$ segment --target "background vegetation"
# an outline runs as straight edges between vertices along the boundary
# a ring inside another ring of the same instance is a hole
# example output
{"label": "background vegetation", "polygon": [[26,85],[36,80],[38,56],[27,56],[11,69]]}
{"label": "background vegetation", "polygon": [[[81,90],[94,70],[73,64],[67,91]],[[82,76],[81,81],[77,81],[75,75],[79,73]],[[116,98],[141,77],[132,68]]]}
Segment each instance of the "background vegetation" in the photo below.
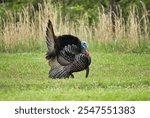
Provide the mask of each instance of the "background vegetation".
{"label": "background vegetation", "polygon": [[[110,11],[110,0],[85,0],[61,0],[0,0],[0,100],[150,100],[150,0],[115,0],[114,12]],[[53,80],[48,78],[48,74],[49,67],[45,58],[45,52],[47,51],[45,41],[45,31],[48,19],[52,21],[56,35],[71,34],[78,36],[81,40],[85,40],[89,43],[89,48],[92,59],[92,63],[90,67],[90,74],[87,80],[84,76],[85,72],[75,73],[75,79],[69,79]],[[111,21],[113,16],[115,24]]]}
{"label": "background vegetation", "polygon": [[[143,52],[150,53],[150,24],[149,5],[149,1],[147,0],[140,1],[136,0],[131,1],[125,0],[116,0],[115,5],[115,12],[114,19],[115,25],[112,23],[112,14],[109,9],[110,4],[108,0],[100,1],[102,0],[96,0],[94,2],[87,0],[86,4],[83,0],[78,0],[74,1],[70,0],[53,0],[49,1],[37,0],[39,1],[33,0],[30,1],[26,0],[23,2],[20,0],[15,0],[11,1],[7,0],[2,0],[0,6],[0,52],[20,52],[38,50],[36,51],[45,50],[45,33],[45,29],[48,19],[51,19],[54,25],[54,28],[57,35],[67,33],[75,35],[84,40],[88,40],[90,42],[90,46],[95,46],[97,43],[104,51],[135,52]],[[116,32],[112,30],[113,24]]]}

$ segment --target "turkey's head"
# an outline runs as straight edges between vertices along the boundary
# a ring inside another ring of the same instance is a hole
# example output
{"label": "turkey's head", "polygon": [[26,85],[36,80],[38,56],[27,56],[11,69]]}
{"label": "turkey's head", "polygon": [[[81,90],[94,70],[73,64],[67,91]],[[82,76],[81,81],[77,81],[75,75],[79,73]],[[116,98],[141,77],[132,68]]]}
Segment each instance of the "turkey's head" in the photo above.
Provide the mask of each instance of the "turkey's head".
{"label": "turkey's head", "polygon": [[88,45],[87,47],[87,42],[86,41],[82,41],[81,44],[81,52],[87,56],[89,57],[90,55],[89,54]]}
{"label": "turkey's head", "polygon": [[82,51],[83,55],[84,53],[87,58],[87,64],[86,73],[86,77],[88,77],[89,73],[89,66],[91,63],[91,59],[88,48],[87,43],[86,41],[82,41],[81,44],[81,53]]}

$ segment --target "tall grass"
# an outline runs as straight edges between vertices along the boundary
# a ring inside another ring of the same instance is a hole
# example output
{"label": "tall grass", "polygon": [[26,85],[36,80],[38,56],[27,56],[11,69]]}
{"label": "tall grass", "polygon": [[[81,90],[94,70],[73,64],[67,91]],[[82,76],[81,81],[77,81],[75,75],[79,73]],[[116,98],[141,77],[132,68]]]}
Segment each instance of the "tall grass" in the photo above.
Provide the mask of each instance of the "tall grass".
{"label": "tall grass", "polygon": [[1,16],[0,19],[1,19],[0,28],[0,52],[12,52],[35,51],[40,51],[38,50],[46,51],[45,38],[45,31],[48,19],[52,19],[51,20],[53,24],[56,35],[65,34],[72,34],[77,36],[81,39],[87,40],[91,43],[89,45],[94,47],[96,43],[97,44],[107,49],[107,46],[111,50],[124,51],[128,52],[133,51],[142,51],[146,49],[147,52],[150,52],[150,23],[148,19],[149,11],[146,10],[145,5],[141,3],[143,7],[142,15],[141,18],[136,7],[137,6],[132,6],[130,10],[126,20],[123,16],[121,7],[117,7],[117,15],[115,15],[115,32],[112,31],[112,27],[111,14],[106,12],[106,11],[103,7],[99,12],[99,16],[98,14],[99,19],[98,23],[93,23],[90,27],[88,17],[85,13],[79,20],[78,18],[78,23],[73,22],[66,19],[65,18],[65,22],[62,22],[61,10],[51,5],[50,1],[49,3],[44,2],[44,5],[39,4],[39,10],[35,11],[33,7],[30,6],[21,10],[23,11],[19,13],[12,12],[10,11],[6,11],[7,15],[7,19],[4,20]]}

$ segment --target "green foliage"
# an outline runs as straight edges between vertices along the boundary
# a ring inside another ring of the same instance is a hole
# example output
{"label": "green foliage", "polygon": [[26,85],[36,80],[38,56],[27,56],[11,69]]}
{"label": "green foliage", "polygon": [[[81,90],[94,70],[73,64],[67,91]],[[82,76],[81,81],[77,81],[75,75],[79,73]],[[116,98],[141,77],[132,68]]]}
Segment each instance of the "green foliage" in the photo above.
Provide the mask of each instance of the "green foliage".
{"label": "green foliage", "polygon": [[[62,8],[62,12],[64,12],[63,17],[66,17],[70,20],[75,20],[75,21],[80,17],[84,16],[86,14],[88,15],[90,23],[94,20],[95,21],[97,21],[98,17],[97,18],[98,14],[98,9],[102,7],[100,6],[103,6],[108,9],[107,10],[106,12],[110,11],[109,10],[109,0],[94,0],[94,3],[93,0],[86,0],[86,2],[82,0],[74,0],[76,1],[70,0],[62,0],[60,1],[52,0],[52,3],[58,6],[62,5],[61,6]],[[150,10],[150,1],[148,0],[114,0],[116,1],[115,3],[116,7],[117,5],[121,6],[122,11],[125,18],[127,16],[131,6],[135,4],[136,5],[138,10],[141,11],[142,11],[142,7],[143,9],[141,2],[143,2],[146,6],[147,9]]]}
{"label": "green foliage", "polygon": [[[86,2],[83,0],[51,0],[53,4],[55,4],[57,6],[61,6],[63,14],[62,17],[67,17],[67,19],[77,21],[78,18],[84,16],[84,14],[87,14],[89,18],[90,23],[91,22],[98,19],[98,9],[102,4],[106,9],[107,7],[109,12],[109,0],[94,0],[94,3],[93,0],[86,0]],[[38,10],[38,3],[42,3],[43,5],[43,0],[9,0],[6,2],[4,2],[0,4],[0,15],[5,16],[4,11],[9,10],[19,11],[24,7],[30,4],[31,4],[36,8],[34,9]],[[149,0],[116,0],[116,5],[120,5],[123,10],[124,15],[126,16],[131,5],[135,4],[138,6],[139,12],[142,9],[141,2],[145,3],[147,9],[150,10],[150,2]]]}
{"label": "green foliage", "polygon": [[48,78],[48,73],[49,67],[45,58],[45,53],[16,53],[12,54],[6,53],[0,53],[0,100],[150,100],[150,88],[149,90],[150,82],[150,54],[129,54],[107,53],[109,54],[104,53],[100,53],[96,51],[91,51],[92,61],[90,68],[90,73],[89,78],[85,79],[85,71],[76,73],[74,79],[64,79],[58,80],[60,79],[54,80]]}
{"label": "green foliage", "polygon": [[[121,42],[117,41],[121,39],[114,39],[114,40],[110,38],[111,42],[105,43],[98,42],[95,40],[104,40],[98,37],[94,37],[95,33],[97,36],[99,32],[99,30],[103,28],[96,25],[98,25],[97,20],[99,23],[102,19],[102,16],[100,19],[100,13],[102,14],[103,12],[99,12],[98,8],[102,5],[105,7],[104,12],[104,15],[109,22],[107,11],[108,12],[109,11],[108,6],[109,8],[109,0],[95,0],[93,3],[93,0],[87,0],[86,2],[82,0],[75,0],[77,1],[69,0],[52,0],[52,2],[59,10],[55,13],[62,14],[55,17],[59,17],[59,19],[55,20],[58,24],[60,23],[61,24],[56,26],[58,27],[62,27],[61,20],[64,20],[65,24],[65,25],[71,23],[70,27],[66,26],[69,30],[69,28],[74,28],[73,32],[77,30],[79,30],[81,25],[83,25],[81,28],[85,29],[86,32],[86,28],[88,32],[82,35],[84,35],[90,36],[87,34],[90,33],[92,38],[87,40],[89,40],[91,46],[96,43],[97,43],[98,47],[105,52],[116,52],[114,51],[123,52],[135,52],[140,53],[138,52],[150,53],[150,45],[148,37],[149,37],[149,23],[147,19],[147,16],[144,20],[143,16],[142,19],[139,15],[135,15],[140,11],[138,11],[134,14],[137,19],[131,19],[140,26],[141,25],[142,26],[137,28],[137,33],[141,32],[141,35],[138,35],[137,41],[137,45],[133,46],[133,47],[129,45],[130,36],[127,40],[129,40],[127,41],[123,39]],[[22,35],[19,36],[15,38],[13,38],[14,44],[10,43],[11,37],[15,37],[13,36],[10,37],[5,39],[9,39],[8,42],[3,38],[9,36],[9,32],[15,29],[18,24],[18,17],[20,14],[20,21],[22,20],[23,21],[21,25],[25,23],[25,27],[27,24],[32,30],[31,24],[35,25],[41,29],[41,25],[36,25],[41,23],[38,22],[42,22],[41,24],[45,22],[46,21],[42,20],[46,18],[42,16],[43,12],[43,11],[36,12],[36,11],[32,14],[29,9],[27,9],[22,12],[28,12],[24,14],[23,14],[8,12],[5,11],[21,11],[23,7],[28,6],[26,5],[32,4],[35,8],[35,10],[39,10],[38,3],[42,3],[43,5],[43,0],[8,0],[8,2],[0,4],[0,36],[2,37],[0,40],[0,52],[23,52],[42,51],[46,50],[44,35],[45,35],[45,31],[44,33],[40,31],[37,33],[41,33],[43,37],[39,40],[38,35],[36,38],[36,34],[32,34],[34,38],[28,37],[24,40],[22,40]],[[142,9],[142,5],[140,1],[138,0],[131,0],[133,1],[125,0],[116,0],[116,5],[118,4],[122,6],[123,12],[123,16],[118,20],[122,20],[119,27],[123,24],[125,24],[129,21],[126,20],[129,19],[128,13],[131,5],[136,3],[138,9]],[[5,32],[3,32],[4,27],[3,23],[7,27],[9,23],[14,27],[9,29],[9,26]],[[126,24],[125,27],[125,31],[127,36],[128,34],[127,30],[129,29],[127,25]],[[144,4],[145,2],[148,9],[148,5],[149,1],[143,0]],[[143,30],[147,31],[146,37],[145,39]],[[106,38],[108,34],[104,27],[105,32],[102,32],[102,34],[106,33]],[[7,16],[5,13],[7,13],[11,14],[9,18]],[[96,33],[94,31],[98,26],[99,28]],[[79,37],[83,33],[81,31],[80,35],[79,33],[77,33]],[[143,13],[144,17],[148,15],[149,14]],[[105,20],[101,25],[105,25],[106,24]],[[47,12],[49,13],[44,16],[48,16],[52,13]],[[11,17],[16,20],[10,20],[11,22],[8,20],[12,18]],[[4,36],[3,34],[7,31],[7,34]],[[17,34],[17,30],[19,30],[19,28],[18,28],[15,33]],[[145,12],[141,10],[140,13]],[[144,30],[144,26],[148,26],[145,28]],[[28,15],[26,17],[26,14],[30,14]],[[59,30],[58,32],[63,32]],[[33,21],[36,20],[36,23]],[[129,23],[128,25],[130,25],[130,21]],[[26,27],[23,29],[27,29]],[[77,27],[79,27],[79,28],[75,29]],[[136,30],[136,28],[132,30]],[[69,31],[66,33],[70,33]],[[126,17],[126,19],[123,18]],[[116,19],[118,18],[117,16]],[[24,20],[21,19],[26,19]],[[131,34],[132,36],[132,31]],[[122,37],[125,38],[127,37]],[[16,41],[14,40],[17,39]]]}
{"label": "green foliage", "polygon": [[[127,17],[129,10],[130,12],[131,6],[136,5],[138,11],[140,16],[144,15],[143,14],[142,12],[143,10],[143,4],[142,4],[143,2],[145,6],[144,7],[148,10],[150,10],[150,4],[149,6],[150,2],[149,0],[118,0],[118,2],[116,2],[116,5],[119,5],[122,9],[123,14],[125,18]],[[150,17],[149,18],[150,20]]]}
{"label": "green foliage", "polygon": [[66,17],[67,20],[79,21],[77,20],[85,15],[88,15],[89,21],[92,22],[92,20],[95,20],[99,18],[95,16],[98,16],[98,10],[99,4],[100,6],[99,0],[95,0],[93,3],[93,0],[86,0],[86,2],[82,0],[75,0],[77,1],[70,0],[66,0],[58,1],[52,0],[52,3],[56,5],[57,6],[61,6],[62,10],[62,17]]}
{"label": "green foliage", "polygon": [[43,0],[8,0],[6,1],[5,1],[1,3],[0,4],[0,17],[1,15],[4,19],[5,18],[8,11],[20,12],[23,8],[27,7],[27,6],[32,4],[37,11],[36,7],[37,8],[38,3],[43,3]]}

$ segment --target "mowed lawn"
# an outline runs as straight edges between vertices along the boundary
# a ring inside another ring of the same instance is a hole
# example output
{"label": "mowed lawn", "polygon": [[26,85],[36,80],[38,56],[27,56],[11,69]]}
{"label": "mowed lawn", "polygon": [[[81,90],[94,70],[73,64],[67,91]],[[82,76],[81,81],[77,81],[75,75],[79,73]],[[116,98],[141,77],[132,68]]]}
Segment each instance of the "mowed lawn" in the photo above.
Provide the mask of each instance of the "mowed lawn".
{"label": "mowed lawn", "polygon": [[130,53],[132,54],[114,53],[100,53],[96,52],[91,52],[92,59],[92,63],[90,67],[90,73],[88,78],[85,78],[85,71],[76,73],[74,79],[52,79],[48,78],[49,67],[45,58],[45,53],[16,53],[12,54],[6,53],[0,53],[0,100],[150,100],[150,54],[136,54]]}

